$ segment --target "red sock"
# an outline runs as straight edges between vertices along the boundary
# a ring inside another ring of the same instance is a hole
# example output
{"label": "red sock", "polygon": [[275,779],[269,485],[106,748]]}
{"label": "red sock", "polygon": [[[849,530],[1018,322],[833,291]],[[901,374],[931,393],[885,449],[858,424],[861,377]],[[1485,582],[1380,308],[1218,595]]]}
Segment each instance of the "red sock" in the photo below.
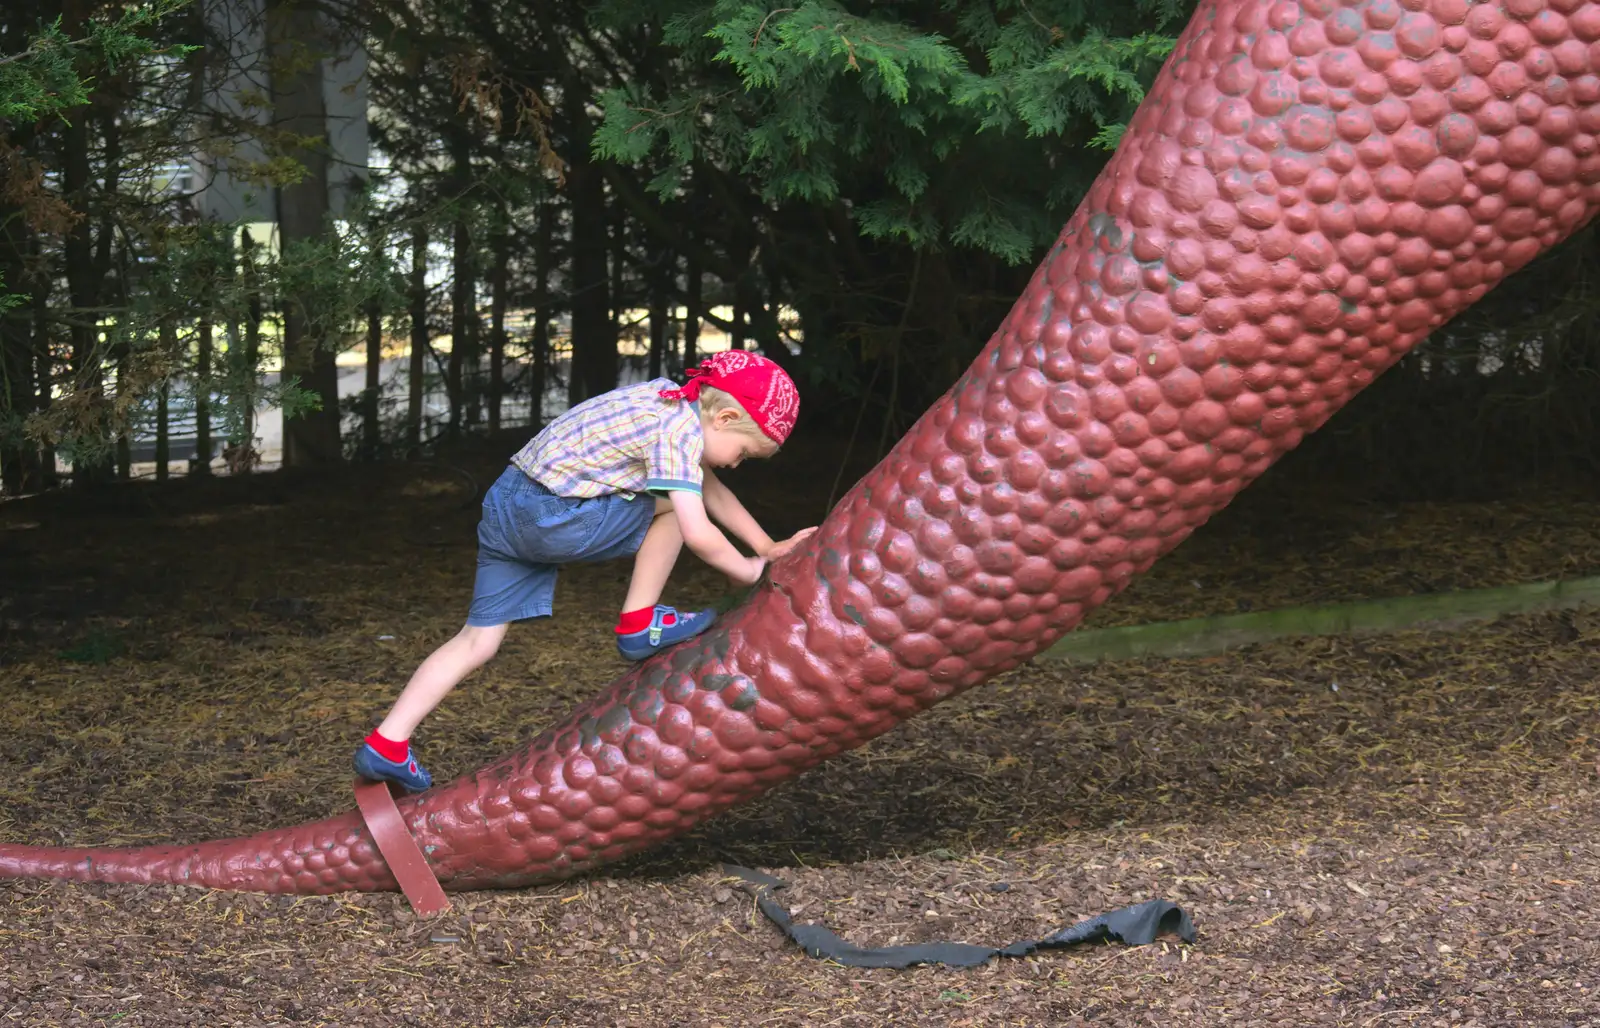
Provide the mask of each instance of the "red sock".
{"label": "red sock", "polygon": [[[654,606],[628,612],[623,612],[615,629],[616,634],[633,634],[648,629],[654,617]],[[675,623],[676,617],[670,613],[663,618],[663,624],[669,626]]]}
{"label": "red sock", "polygon": [[399,763],[405,761],[409,754],[409,740],[394,741],[383,736],[374,730],[365,740],[381,757],[394,763]]}

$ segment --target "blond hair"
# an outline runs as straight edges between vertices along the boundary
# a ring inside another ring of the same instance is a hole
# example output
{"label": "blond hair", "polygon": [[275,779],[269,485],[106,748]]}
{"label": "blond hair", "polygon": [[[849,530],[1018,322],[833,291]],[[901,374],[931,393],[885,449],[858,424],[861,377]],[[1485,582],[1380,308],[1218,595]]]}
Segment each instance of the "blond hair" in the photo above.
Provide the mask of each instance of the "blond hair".
{"label": "blond hair", "polygon": [[737,416],[728,426],[731,430],[756,438],[768,444],[776,453],[777,445],[759,426],[740,402],[731,394],[710,385],[701,385],[698,401],[701,416],[710,419],[723,410],[732,410]]}

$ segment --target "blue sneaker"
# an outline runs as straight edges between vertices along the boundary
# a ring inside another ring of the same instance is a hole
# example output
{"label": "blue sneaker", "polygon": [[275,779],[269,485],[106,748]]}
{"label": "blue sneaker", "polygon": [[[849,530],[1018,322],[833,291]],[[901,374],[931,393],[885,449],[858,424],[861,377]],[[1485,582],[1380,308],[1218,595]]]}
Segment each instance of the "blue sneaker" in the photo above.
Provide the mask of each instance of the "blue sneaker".
{"label": "blue sneaker", "polygon": [[[617,636],[618,650],[625,659],[633,661],[642,660],[675,644],[698,635],[708,629],[716,619],[716,610],[709,609],[686,615],[669,606],[656,605],[650,626],[642,631]],[[669,615],[675,619],[671,625],[664,622]]]}
{"label": "blue sneaker", "polygon": [[432,781],[431,776],[417,761],[414,752],[409,753],[405,762],[392,762],[383,757],[368,744],[364,743],[355,753],[353,762],[356,772],[365,778],[374,781],[386,781],[398,783],[410,793],[419,793],[431,787]]}

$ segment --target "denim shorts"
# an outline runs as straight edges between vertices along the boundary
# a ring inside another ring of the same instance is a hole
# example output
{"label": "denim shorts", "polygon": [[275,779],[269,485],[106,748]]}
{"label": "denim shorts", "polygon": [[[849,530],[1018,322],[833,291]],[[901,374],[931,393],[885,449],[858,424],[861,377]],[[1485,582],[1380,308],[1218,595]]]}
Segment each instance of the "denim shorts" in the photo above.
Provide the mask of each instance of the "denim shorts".
{"label": "denim shorts", "polygon": [[609,494],[593,498],[569,498],[555,495],[512,464],[505,471],[485,495],[478,531],[479,551],[473,597],[467,621],[469,625],[487,627],[550,614],[557,571],[561,564],[607,561],[636,554],[654,517],[655,503],[652,495]]}

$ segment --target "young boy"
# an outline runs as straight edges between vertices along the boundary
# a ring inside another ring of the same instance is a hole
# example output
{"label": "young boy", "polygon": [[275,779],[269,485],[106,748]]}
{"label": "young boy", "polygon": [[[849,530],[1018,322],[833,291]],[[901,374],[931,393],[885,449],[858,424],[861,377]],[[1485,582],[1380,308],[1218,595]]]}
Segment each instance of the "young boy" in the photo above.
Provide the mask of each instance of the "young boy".
{"label": "young boy", "polygon": [[[793,381],[771,360],[745,351],[727,351],[702,362],[681,389],[665,378],[620,388],[579,404],[556,419],[518,452],[484,499],[474,593],[465,628],[422,662],[382,723],[365,740],[354,756],[355,771],[367,779],[396,782],[412,793],[428,789],[432,778],[412,754],[408,740],[417,726],[460,681],[495,655],[511,621],[550,615],[557,571],[562,564],[600,561],[636,555],[630,586],[614,635],[623,658],[638,661],[708,629],[716,616],[713,610],[684,614],[657,603],[683,544],[741,586],[757,582],[765,566],[815,531],[812,527],[774,543],[711,469],[737,467],[744,459],[773,457],[795,423],[799,400]],[[714,519],[749,545],[757,556],[745,557],[709,519]]]}

